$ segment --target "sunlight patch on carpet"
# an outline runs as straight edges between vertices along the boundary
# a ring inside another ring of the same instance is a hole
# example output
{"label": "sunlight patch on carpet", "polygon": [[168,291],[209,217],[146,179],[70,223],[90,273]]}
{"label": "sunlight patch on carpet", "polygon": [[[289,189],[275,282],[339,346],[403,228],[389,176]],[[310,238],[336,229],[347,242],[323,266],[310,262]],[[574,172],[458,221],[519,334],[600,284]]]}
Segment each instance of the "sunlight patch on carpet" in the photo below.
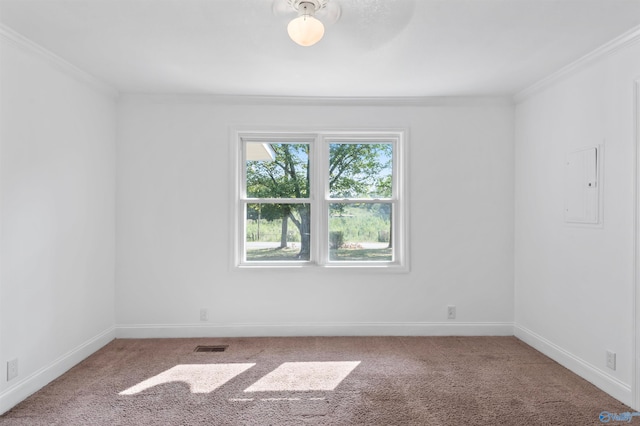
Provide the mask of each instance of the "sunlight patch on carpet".
{"label": "sunlight patch on carpet", "polygon": [[280,391],[333,391],[360,363],[360,361],[346,361],[342,362],[286,362],[282,364],[277,368],[246,389],[245,392]]}
{"label": "sunlight patch on carpet", "polygon": [[159,385],[174,382],[183,382],[188,384],[192,393],[209,393],[226,383],[232,379],[255,365],[255,363],[231,363],[229,364],[186,364],[178,365],[167,370],[119,393],[119,395],[134,395]]}

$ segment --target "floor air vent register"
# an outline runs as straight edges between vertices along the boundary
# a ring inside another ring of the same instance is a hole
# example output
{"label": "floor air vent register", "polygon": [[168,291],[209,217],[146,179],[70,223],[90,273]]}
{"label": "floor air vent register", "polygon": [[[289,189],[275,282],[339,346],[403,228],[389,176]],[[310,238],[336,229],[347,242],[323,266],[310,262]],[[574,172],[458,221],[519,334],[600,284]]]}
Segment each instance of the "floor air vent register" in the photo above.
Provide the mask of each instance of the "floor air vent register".
{"label": "floor air vent register", "polygon": [[223,352],[227,349],[228,345],[213,345],[211,346],[197,346],[194,351],[195,352]]}

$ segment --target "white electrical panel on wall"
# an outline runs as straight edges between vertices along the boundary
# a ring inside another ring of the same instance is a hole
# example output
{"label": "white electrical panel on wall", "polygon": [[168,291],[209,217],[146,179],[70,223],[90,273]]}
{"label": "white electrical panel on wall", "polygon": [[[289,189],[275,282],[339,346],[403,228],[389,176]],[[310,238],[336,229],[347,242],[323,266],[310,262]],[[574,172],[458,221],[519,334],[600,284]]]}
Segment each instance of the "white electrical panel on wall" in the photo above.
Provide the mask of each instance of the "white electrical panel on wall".
{"label": "white electrical panel on wall", "polygon": [[599,147],[592,147],[572,152],[567,155],[565,175],[565,221],[568,223],[595,224],[599,224],[599,209],[600,211],[599,198],[600,185],[599,178]]}

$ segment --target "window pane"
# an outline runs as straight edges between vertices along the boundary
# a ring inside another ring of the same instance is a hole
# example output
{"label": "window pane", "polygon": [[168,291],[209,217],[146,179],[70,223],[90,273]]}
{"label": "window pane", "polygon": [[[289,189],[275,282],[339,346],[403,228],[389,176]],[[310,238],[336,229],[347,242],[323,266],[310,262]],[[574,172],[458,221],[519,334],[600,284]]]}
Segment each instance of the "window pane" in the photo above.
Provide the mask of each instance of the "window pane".
{"label": "window pane", "polygon": [[245,255],[246,261],[306,261],[310,259],[310,204],[295,204],[255,203],[246,205],[246,213],[245,232],[246,238],[245,247],[246,251]]}
{"label": "window pane", "polygon": [[246,142],[246,192],[248,198],[309,198],[309,143],[276,143]]}
{"label": "window pane", "polygon": [[389,143],[331,143],[329,149],[329,190],[331,198],[390,198],[392,194],[392,167],[393,145]]}
{"label": "window pane", "polygon": [[393,261],[391,217],[392,219],[392,203],[331,203],[329,207],[329,258],[333,261]]}

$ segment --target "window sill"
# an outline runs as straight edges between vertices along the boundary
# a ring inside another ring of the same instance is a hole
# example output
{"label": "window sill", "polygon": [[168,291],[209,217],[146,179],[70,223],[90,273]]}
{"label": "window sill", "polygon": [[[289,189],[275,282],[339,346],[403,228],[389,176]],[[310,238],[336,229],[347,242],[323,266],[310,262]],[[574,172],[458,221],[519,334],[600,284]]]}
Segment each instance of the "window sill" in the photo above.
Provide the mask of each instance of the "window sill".
{"label": "window sill", "polygon": [[300,262],[298,263],[282,263],[272,264],[242,263],[234,266],[234,270],[253,271],[261,271],[272,270],[279,271],[283,270],[296,271],[306,271],[314,273],[324,273],[325,270],[329,273],[384,273],[401,274],[410,272],[409,265],[391,264],[386,263],[377,265],[351,263],[339,264],[332,263],[323,265],[311,262]]}

